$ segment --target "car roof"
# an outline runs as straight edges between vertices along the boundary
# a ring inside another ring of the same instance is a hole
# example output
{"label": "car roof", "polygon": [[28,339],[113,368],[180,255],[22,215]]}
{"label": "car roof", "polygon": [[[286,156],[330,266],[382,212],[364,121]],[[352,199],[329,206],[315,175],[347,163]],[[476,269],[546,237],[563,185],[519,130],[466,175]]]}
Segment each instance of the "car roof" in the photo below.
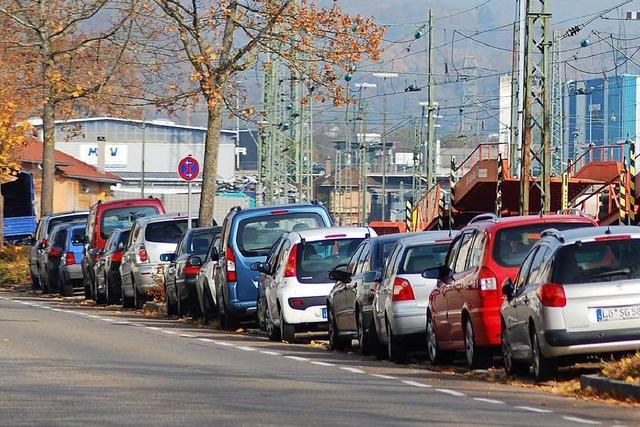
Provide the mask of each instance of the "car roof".
{"label": "car roof", "polygon": [[211,227],[199,227],[193,228],[187,231],[185,234],[198,234],[203,233],[201,234],[212,232],[215,234],[220,232],[222,228],[221,226],[213,226]]}
{"label": "car roof", "polygon": [[419,245],[427,243],[431,243],[452,241],[461,231],[455,230],[438,230],[436,231],[428,231],[424,232],[414,233],[400,240],[400,243],[406,246],[412,246]]}
{"label": "car roof", "polygon": [[86,226],[87,222],[82,220],[75,220],[77,221],[72,221],[59,224],[57,224],[51,229],[50,233],[56,232],[61,230],[73,228],[86,228]]}
{"label": "car roof", "polygon": [[323,206],[319,204],[309,203],[303,203],[301,204],[288,204],[269,206],[253,207],[244,209],[236,210],[231,211],[236,215],[241,216],[248,215],[252,216],[262,214],[267,212],[283,210],[298,211],[302,210],[309,211],[307,210],[327,211]]}
{"label": "car roof", "polygon": [[289,233],[289,235],[296,235],[301,239],[313,241],[322,240],[334,237],[355,238],[375,235],[375,232],[369,227],[352,226],[350,227],[336,227],[320,228],[298,231]]}
{"label": "car roof", "polygon": [[555,223],[559,222],[568,223],[583,223],[594,224],[594,219],[580,215],[564,215],[560,214],[544,215],[537,215],[515,216],[498,218],[489,214],[487,217],[474,222],[469,223],[465,228],[470,227],[475,227],[485,229],[496,228],[503,228],[516,227],[522,225],[550,223]]}
{"label": "car roof", "polygon": [[89,215],[89,211],[83,211],[85,210],[81,211],[69,211],[53,213],[45,215],[44,219],[45,218],[50,220],[50,219],[62,217],[66,216],[83,215]]}
{"label": "car roof", "polygon": [[559,242],[562,244],[571,244],[580,241],[609,236],[614,237],[617,235],[628,235],[632,234],[640,236],[640,227],[636,226],[602,226],[598,227],[589,227],[573,229],[562,231],[551,229],[544,232],[542,241],[555,242]]}
{"label": "car roof", "polygon": [[405,238],[410,234],[406,233],[396,233],[392,234],[388,234],[380,236],[370,238],[371,242],[375,244],[382,244],[393,243],[401,239]]}
{"label": "car roof", "polygon": [[[170,214],[153,215],[149,216],[141,217],[135,220],[143,225],[151,223],[161,222],[169,220],[186,220],[189,218],[185,215],[180,213],[168,213]],[[192,217],[192,220],[197,220],[197,217]]]}
{"label": "car roof", "polygon": [[116,206],[129,206],[134,204],[147,205],[155,205],[159,203],[162,203],[160,199],[153,197],[149,197],[145,198],[119,199],[115,200],[101,201],[91,207],[108,207],[110,208]]}

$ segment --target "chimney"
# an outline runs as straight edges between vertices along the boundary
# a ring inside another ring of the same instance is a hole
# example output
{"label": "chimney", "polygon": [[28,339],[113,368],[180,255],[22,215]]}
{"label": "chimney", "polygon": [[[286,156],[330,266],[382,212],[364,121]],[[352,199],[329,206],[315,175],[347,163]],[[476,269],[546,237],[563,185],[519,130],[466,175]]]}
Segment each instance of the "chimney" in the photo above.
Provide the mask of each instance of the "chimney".
{"label": "chimney", "polygon": [[333,173],[333,163],[332,158],[330,155],[326,155],[325,160],[325,176],[331,176]]}
{"label": "chimney", "polygon": [[98,154],[97,163],[97,169],[100,173],[105,171],[105,164],[106,138],[103,136],[97,136],[97,156]]}

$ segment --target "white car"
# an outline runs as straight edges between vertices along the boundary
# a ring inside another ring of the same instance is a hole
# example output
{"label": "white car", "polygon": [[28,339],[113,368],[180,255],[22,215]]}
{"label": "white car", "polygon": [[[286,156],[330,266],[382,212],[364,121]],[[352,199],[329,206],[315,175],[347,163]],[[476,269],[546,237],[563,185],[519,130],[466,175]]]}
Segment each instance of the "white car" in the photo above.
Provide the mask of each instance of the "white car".
{"label": "white car", "polygon": [[220,235],[217,235],[210,246],[207,254],[203,260],[203,263],[196,277],[196,291],[198,298],[204,321],[208,323],[215,319],[214,304],[216,296],[216,287],[214,281],[214,272],[218,262],[218,258],[217,254],[221,239]]}
{"label": "white car", "polygon": [[443,264],[451,242],[458,233],[457,231],[432,231],[418,234],[399,240],[392,250],[382,275],[382,282],[374,296],[373,305],[373,315],[375,328],[380,342],[386,344],[389,360],[399,362],[404,360],[407,348],[419,345],[422,349],[426,334],[426,313],[430,294],[437,284],[436,278],[426,278],[422,275],[426,270],[435,268]]}
{"label": "white car", "polygon": [[254,263],[252,269],[267,275],[269,280],[265,281],[266,316],[265,321],[270,340],[281,339],[288,342],[293,341],[296,332],[317,330],[326,328],[328,317],[326,303],[328,295],[335,283],[329,279],[329,272],[336,267],[347,263],[362,240],[376,236],[375,231],[368,227],[336,227],[289,232],[281,246],[274,265],[266,263]]}

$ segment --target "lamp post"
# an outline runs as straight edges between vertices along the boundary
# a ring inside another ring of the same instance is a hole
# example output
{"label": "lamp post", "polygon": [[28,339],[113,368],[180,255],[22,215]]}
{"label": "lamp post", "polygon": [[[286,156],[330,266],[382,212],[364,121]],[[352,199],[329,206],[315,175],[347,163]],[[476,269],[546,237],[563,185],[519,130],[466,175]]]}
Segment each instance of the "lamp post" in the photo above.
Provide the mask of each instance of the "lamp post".
{"label": "lamp post", "polygon": [[387,104],[386,83],[387,79],[398,78],[398,73],[386,73],[382,72],[380,73],[373,73],[373,77],[382,78],[384,86],[383,87],[384,92],[383,97],[383,128],[381,141],[382,143],[382,192],[381,215],[382,221],[386,221],[386,210],[387,194],[386,190],[387,166]]}
{"label": "lamp post", "polygon": [[359,90],[359,103],[360,137],[359,150],[360,174],[359,203],[360,201],[359,212],[359,221],[360,225],[365,225],[366,221],[366,204],[367,184],[366,175],[367,170],[366,159],[367,146],[366,133],[366,108],[363,107],[362,102],[362,95],[363,89],[372,88],[376,88],[377,84],[367,83],[359,83],[355,85]]}

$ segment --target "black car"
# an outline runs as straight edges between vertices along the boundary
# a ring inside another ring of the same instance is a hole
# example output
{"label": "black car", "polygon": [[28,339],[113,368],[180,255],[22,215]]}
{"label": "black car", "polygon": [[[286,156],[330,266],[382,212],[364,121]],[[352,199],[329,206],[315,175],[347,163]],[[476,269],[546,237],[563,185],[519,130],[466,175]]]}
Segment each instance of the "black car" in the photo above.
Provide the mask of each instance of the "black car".
{"label": "black car", "polygon": [[165,290],[167,310],[167,314],[173,314],[180,315],[189,314],[194,317],[198,317],[202,314],[196,288],[196,277],[203,263],[204,259],[215,236],[220,234],[221,226],[194,228],[185,232],[177,244],[175,253],[162,255],[161,260],[171,261],[165,270]]}
{"label": "black car", "polygon": [[121,302],[122,292],[122,283],[119,268],[122,260],[122,256],[130,234],[131,229],[116,229],[111,234],[105,245],[105,248],[95,266],[96,288],[94,292],[97,304],[105,302],[110,305]]}
{"label": "black car", "polygon": [[339,268],[331,272],[331,277],[337,282],[328,296],[328,303],[327,310],[332,313],[329,329],[331,347],[335,349],[344,349],[349,347],[353,338],[357,338],[360,342],[360,351],[365,354],[371,353],[376,350],[377,338],[372,316],[372,304],[374,292],[381,281],[384,264],[394,244],[407,234],[391,234],[384,236],[366,239],[359,246],[346,267]]}

